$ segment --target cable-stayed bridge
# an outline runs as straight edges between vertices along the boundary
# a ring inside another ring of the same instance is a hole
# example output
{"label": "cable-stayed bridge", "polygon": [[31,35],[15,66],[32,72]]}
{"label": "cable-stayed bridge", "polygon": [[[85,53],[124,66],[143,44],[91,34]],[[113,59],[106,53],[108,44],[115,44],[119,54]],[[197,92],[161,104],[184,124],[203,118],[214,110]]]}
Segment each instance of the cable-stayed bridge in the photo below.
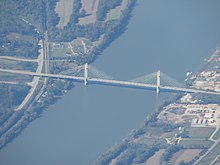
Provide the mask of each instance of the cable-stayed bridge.
{"label": "cable-stayed bridge", "polygon": [[183,92],[192,93],[198,93],[209,94],[220,95],[220,92],[201,90],[187,87],[182,84],[178,82],[174,79],[163,73],[159,71],[131,80],[127,81],[117,80],[92,66],[89,66],[87,63],[83,66],[76,67],[79,72],[79,76],[67,75],[59,74],[41,73],[26,71],[21,70],[3,69],[0,68],[1,73],[2,72],[6,72],[10,73],[27,75],[34,76],[53,78],[62,79],[67,79],[75,81],[82,82],[86,85],[89,83],[90,84],[102,84],[115,86],[128,87],[144,89],[151,89],[156,90],[157,94],[161,91]]}

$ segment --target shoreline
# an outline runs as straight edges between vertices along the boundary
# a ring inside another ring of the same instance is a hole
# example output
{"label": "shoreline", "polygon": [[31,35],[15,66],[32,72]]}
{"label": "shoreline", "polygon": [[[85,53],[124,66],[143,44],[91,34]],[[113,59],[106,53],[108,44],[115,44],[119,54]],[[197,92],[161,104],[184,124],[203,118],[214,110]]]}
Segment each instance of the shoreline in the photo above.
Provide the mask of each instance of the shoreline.
{"label": "shoreline", "polygon": [[[24,111],[16,115],[20,115],[20,119],[16,124],[22,124],[20,128],[16,129],[16,128],[12,128],[12,130],[8,129],[12,133],[15,133],[13,138],[12,140],[17,136],[21,134],[22,130],[28,126],[31,122],[42,115],[49,105],[50,106],[57,102],[60,99],[62,99],[66,92],[73,88],[75,83],[70,81],[64,81],[49,79],[49,83],[46,85],[40,84],[44,86],[42,87],[38,87],[42,90],[38,94],[38,90],[36,93],[35,101],[31,101],[27,106]],[[130,134],[125,136],[125,138],[122,143],[129,143],[129,140],[133,140],[135,137],[139,137],[145,130],[146,128],[143,127],[151,123],[151,121],[156,120],[158,115],[161,111],[158,111],[161,110],[167,105],[174,102],[175,103],[179,96],[180,98],[182,94],[178,94],[178,96],[174,96],[168,100],[166,99],[162,105],[161,104],[157,111],[153,110],[152,114],[149,114],[144,121],[145,122],[141,122],[144,126],[136,129],[135,130],[131,130]],[[56,83],[64,85],[61,87],[65,86],[65,88],[61,89],[55,93],[59,93],[59,94],[55,96],[51,95],[47,95],[43,98],[43,102],[40,106],[42,106],[42,108],[37,107],[31,108],[33,106],[39,106],[38,101],[41,96],[45,94],[45,91],[51,89],[54,84],[56,84]],[[93,63],[98,57],[99,59],[100,53],[107,47],[103,46],[105,47],[96,50],[99,54],[94,51],[94,56],[91,56],[94,58],[90,58],[90,55],[88,60]],[[200,70],[194,74],[197,78],[196,74],[199,74],[199,72],[203,72],[201,71],[206,68],[210,61],[207,61]],[[116,38],[120,35],[116,35],[117,34],[116,32],[115,36]],[[105,152],[104,151],[101,155],[101,156],[106,153]],[[112,39],[111,43],[115,39]],[[117,143],[121,144],[121,141]],[[32,104],[34,102],[37,104]],[[15,129],[15,131],[13,132],[13,129]],[[106,152],[110,150],[109,148]],[[32,115],[33,116],[28,116],[28,115]],[[19,125],[15,126],[19,127]],[[43,78],[41,81],[44,80]],[[107,46],[108,48],[108,43]],[[0,148],[1,150],[1,145]]]}

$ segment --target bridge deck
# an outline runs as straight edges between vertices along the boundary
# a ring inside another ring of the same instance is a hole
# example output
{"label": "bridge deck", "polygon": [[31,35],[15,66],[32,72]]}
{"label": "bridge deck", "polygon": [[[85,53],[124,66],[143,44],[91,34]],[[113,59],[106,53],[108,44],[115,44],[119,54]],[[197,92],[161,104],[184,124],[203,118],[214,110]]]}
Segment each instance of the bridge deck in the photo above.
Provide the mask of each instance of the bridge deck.
{"label": "bridge deck", "polygon": [[[133,87],[151,89],[155,89],[156,91],[157,85],[141,83],[132,82],[128,81],[112,80],[107,79],[89,78],[87,79],[88,83],[98,83],[115,85],[120,86],[126,86]],[[85,78],[83,77],[73,76],[56,74],[40,73],[33,72],[27,71],[17,70],[5,69],[1,69],[0,67],[0,71],[5,72],[18,74],[22,74],[34,76],[46,77],[62,79],[68,79],[81,82],[84,82]],[[168,86],[160,86],[160,90],[176,91],[181,92],[198,93],[209,94],[220,95],[220,92],[210,91],[201,90],[197,89],[187,88],[174,87]]]}

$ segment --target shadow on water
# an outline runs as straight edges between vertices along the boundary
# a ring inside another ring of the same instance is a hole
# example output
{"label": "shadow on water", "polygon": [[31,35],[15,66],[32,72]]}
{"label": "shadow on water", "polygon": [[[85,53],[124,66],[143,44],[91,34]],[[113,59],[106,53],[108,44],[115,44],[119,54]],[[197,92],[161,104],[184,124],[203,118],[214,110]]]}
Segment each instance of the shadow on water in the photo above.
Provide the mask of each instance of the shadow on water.
{"label": "shadow on water", "polygon": [[[94,82],[90,82],[86,85],[93,85],[93,84],[105,86],[117,87],[124,88],[136,89],[143,90],[155,91],[156,94],[156,84],[155,87],[147,87],[135,86],[131,84],[132,85],[126,84],[128,85],[122,84],[116,84],[105,82],[96,82],[92,81]],[[184,92],[172,90],[166,89],[160,89],[160,92],[167,93],[184,93]],[[82,84],[82,81],[74,81],[77,82],[81,82]],[[86,92],[86,87],[85,90]]]}

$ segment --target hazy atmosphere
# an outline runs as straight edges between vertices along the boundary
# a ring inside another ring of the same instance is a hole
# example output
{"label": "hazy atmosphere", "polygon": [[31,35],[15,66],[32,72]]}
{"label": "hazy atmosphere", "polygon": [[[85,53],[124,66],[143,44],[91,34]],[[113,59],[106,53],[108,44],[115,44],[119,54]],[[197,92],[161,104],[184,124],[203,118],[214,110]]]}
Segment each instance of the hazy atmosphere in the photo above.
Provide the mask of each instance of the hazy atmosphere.
{"label": "hazy atmosphere", "polygon": [[182,1],[178,0],[92,0],[88,2],[84,0],[52,0],[39,2],[35,0],[14,2],[13,0],[1,0],[0,5],[0,36],[0,140],[0,161],[2,165],[71,165],[193,165],[220,164],[220,129],[220,20],[220,0],[188,0]]}

